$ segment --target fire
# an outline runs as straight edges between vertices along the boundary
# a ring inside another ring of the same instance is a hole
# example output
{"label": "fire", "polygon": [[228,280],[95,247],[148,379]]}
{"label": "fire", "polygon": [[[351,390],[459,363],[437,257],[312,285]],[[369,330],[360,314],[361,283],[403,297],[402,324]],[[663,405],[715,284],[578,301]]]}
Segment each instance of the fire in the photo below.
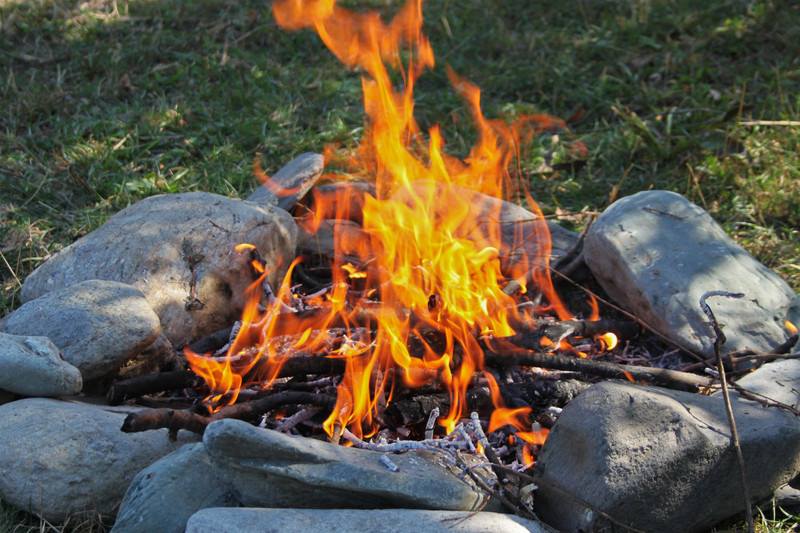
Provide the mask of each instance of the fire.
{"label": "fire", "polygon": [[[510,124],[483,116],[479,88],[448,69],[449,80],[467,104],[478,130],[478,141],[463,161],[445,153],[442,131],[435,125],[424,135],[414,119],[414,87],[421,73],[435,66],[433,49],[422,31],[422,0],[409,0],[388,24],[375,13],[356,13],[338,6],[334,0],[277,0],[272,7],[277,24],[288,30],[313,29],[332,53],[347,67],[361,69],[366,131],[357,153],[345,162],[353,173],[373,177],[376,191],[358,198],[364,232],[354,239],[352,229],[341,223],[332,228],[339,263],[332,265],[333,287],[314,296],[316,313],[293,313],[292,265],[276,293],[265,289],[266,275],[251,245],[237,247],[236,253],[254,253],[253,264],[260,276],[250,288],[239,332],[223,358],[186,353],[191,368],[205,379],[213,394],[206,400],[213,409],[234,402],[245,380],[269,387],[293,351],[345,360],[345,374],[338,387],[337,404],[323,425],[329,436],[346,427],[358,437],[375,433],[378,410],[388,403],[396,386],[413,387],[436,381],[446,386],[450,396],[450,412],[439,421],[449,432],[466,413],[466,391],[474,375],[485,367],[481,337],[508,337],[531,316],[522,316],[513,297],[502,290],[510,278],[520,284],[523,293],[533,286],[545,296],[547,308],[564,320],[572,317],[553,289],[549,274],[550,241],[548,228],[534,200],[512,180],[508,169],[526,139],[538,131],[563,125],[561,121],[545,115],[525,116]],[[500,201],[486,206],[480,193],[498,199],[525,194],[536,221],[539,253],[501,269]],[[511,424],[518,437],[531,444],[543,443],[547,430],[533,431],[525,422],[531,410],[509,409],[497,402],[490,426]],[[306,231],[319,231],[324,219],[350,219],[343,197],[317,195],[313,213],[300,222]],[[346,342],[331,349],[327,332],[333,325],[347,330]],[[290,354],[281,349],[281,338],[294,334]],[[423,353],[412,353],[408,344],[412,337],[421,341]],[[423,332],[434,332],[440,342],[433,344],[424,340]],[[402,88],[396,89],[390,69],[402,77]]]}
{"label": "fire", "polygon": [[794,335],[798,334],[798,329],[795,325],[794,322],[793,324],[789,319],[785,320],[784,325],[786,329],[790,334],[790,335]]}

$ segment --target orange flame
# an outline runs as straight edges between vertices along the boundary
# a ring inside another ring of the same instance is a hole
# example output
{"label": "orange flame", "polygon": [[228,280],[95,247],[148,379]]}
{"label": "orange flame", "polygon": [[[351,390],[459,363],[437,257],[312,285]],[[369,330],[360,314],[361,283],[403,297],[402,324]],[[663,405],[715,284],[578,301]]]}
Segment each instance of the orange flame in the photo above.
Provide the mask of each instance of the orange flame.
{"label": "orange flame", "polygon": [[[278,25],[288,30],[313,29],[336,57],[348,67],[362,69],[363,103],[367,118],[364,138],[355,156],[346,162],[358,174],[374,177],[375,194],[364,193],[354,202],[344,194],[315,194],[314,211],[300,223],[307,232],[318,232],[326,219],[350,220],[349,206],[357,203],[364,232],[356,240],[344,224],[333,227],[337,261],[332,265],[333,285],[311,316],[284,312],[291,306],[291,267],[278,291],[260,308],[264,279],[263,274],[252,284],[238,335],[223,358],[186,353],[192,369],[204,378],[212,392],[208,400],[214,406],[233,402],[240,387],[251,382],[267,388],[278,375],[283,361],[301,346],[304,353],[345,359],[345,374],[338,387],[337,404],[323,425],[329,436],[345,426],[358,436],[374,432],[378,408],[390,400],[397,380],[407,386],[418,386],[438,379],[450,393],[450,412],[439,421],[450,431],[466,411],[466,392],[474,374],[484,368],[484,355],[478,335],[513,336],[515,324],[524,321],[513,298],[502,290],[506,279],[526,280],[544,294],[550,308],[563,320],[572,317],[555,292],[549,276],[550,237],[543,215],[527,191],[528,204],[536,216],[537,253],[514,262],[503,273],[499,258],[504,247],[499,219],[502,201],[487,205],[480,193],[497,199],[519,194],[508,170],[521,145],[537,131],[564,126],[562,121],[545,115],[524,116],[511,124],[485,118],[481,109],[479,88],[447,68],[448,79],[467,104],[478,131],[478,142],[463,161],[445,153],[443,136],[437,125],[427,131],[427,143],[414,118],[414,86],[420,74],[435,65],[432,47],[422,31],[422,0],[408,0],[388,25],[375,13],[356,13],[338,6],[334,0],[276,0],[272,8]],[[439,333],[443,346],[424,345],[422,357],[409,351],[409,338],[423,339],[422,330]],[[331,350],[325,332],[335,323],[352,334],[344,344]],[[506,411],[499,405],[491,420],[515,420],[519,425],[528,413]],[[287,352],[280,349],[280,335],[300,335]],[[403,88],[396,90],[389,68],[402,76]],[[520,439],[544,440],[528,431],[519,431]],[[356,281],[362,289],[357,295],[347,288]],[[255,172],[266,179],[258,165]]]}

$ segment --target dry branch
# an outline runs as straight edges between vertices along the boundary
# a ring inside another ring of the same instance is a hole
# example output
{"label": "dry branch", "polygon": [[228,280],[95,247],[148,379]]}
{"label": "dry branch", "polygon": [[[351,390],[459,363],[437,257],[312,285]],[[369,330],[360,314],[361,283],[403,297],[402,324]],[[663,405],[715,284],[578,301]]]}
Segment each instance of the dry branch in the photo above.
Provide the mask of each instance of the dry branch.
{"label": "dry branch", "polygon": [[124,421],[121,430],[127,433],[132,433],[156,429],[168,428],[172,434],[181,428],[198,434],[203,433],[207,425],[217,420],[230,418],[253,421],[266,412],[285,405],[312,405],[327,409],[332,409],[337,401],[333,396],[303,392],[287,391],[268,396],[251,401],[222,408],[216,413],[210,416],[205,416],[189,410],[157,409],[148,409],[129,414]]}
{"label": "dry branch", "polygon": [[606,378],[631,380],[648,382],[671,389],[695,392],[712,384],[712,380],[707,377],[668,369],[645,367],[633,365],[625,365],[608,362],[536,352],[528,350],[522,350],[511,354],[500,354],[496,353],[487,355],[487,365],[495,367],[522,366],[531,366],[557,370],[572,371]]}

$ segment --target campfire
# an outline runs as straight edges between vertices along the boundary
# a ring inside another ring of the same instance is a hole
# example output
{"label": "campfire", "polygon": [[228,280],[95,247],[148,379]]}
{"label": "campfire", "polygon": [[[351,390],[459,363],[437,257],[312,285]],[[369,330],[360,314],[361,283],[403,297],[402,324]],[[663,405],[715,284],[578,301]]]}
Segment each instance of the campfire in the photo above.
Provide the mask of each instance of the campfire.
{"label": "campfire", "polygon": [[[619,200],[578,236],[547,220],[517,168],[534,135],[571,135],[565,121],[539,113],[505,121],[484,116],[479,88],[448,67],[446,76],[472,117],[478,139],[463,159],[448,153],[441,126],[421,127],[414,114],[417,79],[436,65],[433,50],[423,31],[422,0],[408,0],[387,24],[375,13],[354,13],[329,0],[275,0],[272,11],[279,26],[288,31],[312,29],[344,66],[361,72],[365,125],[358,149],[325,148],[324,173],[296,169],[267,176],[257,156],[253,166],[265,203],[186,195],[175,202],[194,217],[195,204],[206,210],[208,235],[184,235],[165,246],[155,237],[142,262],[96,260],[87,267],[79,254],[118,247],[128,253],[122,232],[157,212],[174,216],[169,197],[149,198],[119,214],[92,236],[102,245],[76,243],[31,274],[22,290],[28,302],[6,320],[9,333],[35,335],[44,315],[25,309],[84,297],[65,280],[79,273],[90,311],[114,299],[97,296],[107,290],[139,303],[137,323],[152,322],[150,336],[133,331],[129,350],[76,369],[52,354],[64,373],[28,395],[55,396],[102,389],[110,405],[129,407],[121,431],[133,434],[166,429],[174,442],[182,430],[203,436],[203,443],[187,446],[140,471],[128,490],[116,528],[120,531],[142,531],[161,520],[146,483],[178,493],[161,501],[178,531],[202,506],[404,508],[473,511],[495,504],[532,522],[542,518],[567,530],[662,528],[701,530],[773,493],[800,470],[796,394],[770,388],[785,375],[797,377],[796,364],[798,302],[786,284],[731,241],[707,213],[673,192],[651,191]],[[250,489],[251,473],[273,489],[277,478],[312,495],[292,505]],[[703,480],[715,480],[729,491],[708,516],[699,519],[693,494],[713,492]],[[392,475],[416,469],[427,472],[422,488],[403,486],[391,497]],[[154,278],[164,275],[163,288],[185,278],[189,288],[182,303],[168,302]],[[224,251],[201,247],[222,235],[255,235]],[[762,440],[796,462],[778,467],[764,463]],[[723,475],[735,465],[742,484],[732,488]],[[230,230],[211,218],[218,209],[235,222]],[[194,484],[208,489],[200,504],[182,494],[198,490]],[[185,487],[171,484],[176,476],[188,464]],[[181,255],[177,265],[157,262],[170,255]],[[666,492],[665,512],[651,503]],[[336,475],[318,471],[335,462]],[[339,469],[357,473],[342,482]],[[157,231],[139,228],[144,241]],[[119,279],[121,271],[135,272],[136,278]],[[433,501],[450,488],[449,500]]]}
{"label": "campfire", "polygon": [[[289,30],[313,28],[331,52],[347,67],[361,70],[366,123],[363,139],[355,155],[346,159],[331,151],[328,158],[343,171],[326,173],[322,181],[336,184],[327,194],[315,189],[311,201],[294,208],[300,227],[313,239],[323,227],[330,235],[333,250],[329,257],[300,256],[293,259],[275,287],[267,280],[271,274],[254,245],[242,242],[234,252],[247,258],[253,273],[242,315],[221,346],[201,342],[184,349],[191,371],[180,375],[189,382],[200,376],[194,391],[205,391],[201,404],[182,414],[162,411],[140,413],[129,418],[125,430],[134,431],[163,426],[201,431],[207,420],[258,414],[261,426],[287,428],[325,415],[321,428],[329,440],[366,448],[380,447],[371,440],[423,439],[424,446],[470,445],[464,427],[481,434],[480,418],[487,422],[493,445],[480,436],[480,444],[497,462],[508,461],[520,472],[531,466],[553,420],[521,398],[542,393],[546,382],[522,365],[556,368],[584,368],[574,358],[590,363],[639,331],[634,322],[600,320],[597,299],[590,293],[577,316],[559,296],[551,276],[551,242],[547,222],[521,179],[509,170],[532,135],[565,128],[563,121],[546,115],[521,116],[510,124],[483,116],[479,88],[448,68],[449,81],[470,109],[479,139],[463,161],[445,152],[444,134],[437,125],[424,133],[414,119],[414,90],[417,78],[434,65],[434,53],[423,32],[422,2],[410,0],[387,25],[376,14],[357,14],[327,2],[276,2],[273,12],[280,26]],[[522,198],[534,215],[524,232],[509,236],[503,223],[505,202]],[[273,182],[255,163],[256,175],[280,198],[298,192]],[[117,384],[112,395],[117,400],[129,397],[130,384]],[[613,375],[635,380],[631,371],[597,365]],[[421,396],[433,407],[421,417]]]}

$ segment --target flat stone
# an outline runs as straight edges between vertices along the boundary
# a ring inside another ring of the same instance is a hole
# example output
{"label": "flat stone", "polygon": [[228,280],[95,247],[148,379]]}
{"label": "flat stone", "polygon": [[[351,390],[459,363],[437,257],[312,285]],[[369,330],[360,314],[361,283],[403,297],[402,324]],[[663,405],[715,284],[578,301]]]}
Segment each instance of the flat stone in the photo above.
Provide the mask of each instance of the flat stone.
{"label": "flat stone", "polygon": [[129,434],[121,433],[120,428],[125,416],[123,412],[91,405],[40,398],[28,398],[0,406],[0,488],[0,499],[19,509],[34,513],[54,522],[60,522],[73,513],[92,511],[105,516],[113,516],[128,485],[138,471],[180,445],[169,441],[166,430]]}
{"label": "flat stone", "polygon": [[399,467],[399,472],[390,472],[380,461],[381,453],[344,447],[313,439],[291,436],[253,426],[243,421],[228,419],[212,423],[205,431],[203,439],[206,449],[218,468],[231,473],[230,478],[244,506],[337,508],[342,507],[373,508],[406,507],[451,510],[478,510],[485,497],[469,483],[460,479],[444,465],[440,455],[426,452],[410,452],[391,456],[392,461]]}
{"label": "flat stone", "polygon": [[112,531],[116,533],[150,533],[156,531],[167,533],[183,533],[188,519],[196,512],[207,507],[228,506],[237,506],[238,502],[225,473],[216,470],[202,443],[194,443],[185,445],[141,470],[132,481],[124,497]]}
{"label": "flat stone", "polygon": [[[537,459],[535,476],[539,489],[535,496],[537,514],[546,522],[561,531],[600,531],[613,526],[600,513],[604,513],[626,526],[648,531],[705,531],[721,521],[743,511],[744,507],[738,464],[730,440],[730,431],[722,398],[616,382],[605,382],[592,386],[565,407]],[[800,469],[800,420],[789,412],[734,397],[735,416],[747,472],[747,479],[753,503],[768,497],[778,488],[794,477]]]}
{"label": "flat stone", "polygon": [[191,517],[186,528],[186,533],[302,533],[331,531],[334,524],[344,529],[352,528],[362,533],[405,533],[411,531],[418,533],[445,533],[450,532],[473,533],[545,533],[551,530],[542,524],[513,515],[488,512],[442,511],[400,509],[382,510],[323,509],[210,508],[200,511]]}
{"label": "flat stone", "polygon": [[587,234],[584,245],[585,260],[595,277],[612,299],[686,349],[709,357],[713,355],[713,333],[699,305],[700,297],[708,291],[719,290],[744,293],[743,299],[710,298],[708,302],[727,337],[724,352],[750,349],[768,353],[788,338],[783,322],[795,294],[779,276],[765,267],[731,239],[707,212],[676,193],[665,191],[646,191],[618,200],[599,217]]}
{"label": "flat stone", "polygon": [[322,174],[324,167],[324,160],[323,155],[309,152],[300,155],[293,159],[274,174],[266,184],[259,187],[248,196],[247,200],[260,205],[275,205],[288,211],[300,200],[305,196],[318,180]]}
{"label": "flat stone", "polygon": [[764,364],[753,372],[737,380],[738,384],[748,390],[779,402],[795,407],[800,409],[800,359],[783,359]]}
{"label": "flat stone", "polygon": [[154,343],[161,331],[159,319],[140,290],[124,283],[99,280],[90,280],[52,291],[38,298],[28,301],[8,316],[5,325],[6,331],[16,335],[31,335],[46,336],[62,351],[65,360],[79,369],[85,381],[113,374],[129,359],[134,357]]}
{"label": "flat stone", "polygon": [[475,511],[483,506],[486,498],[472,486],[456,477],[434,453],[410,452],[390,456],[400,472],[390,472],[380,461],[380,453],[343,447],[304,437],[293,437],[274,431],[262,429],[239,420],[227,419],[211,423],[204,433],[204,445],[187,446],[152,464],[138,474],[127,491],[113,533],[148,533],[152,531],[183,532],[189,517],[205,507],[336,508],[373,508],[408,507]]}
{"label": "flat stone", "polygon": [[82,388],[82,378],[79,370],[64,360],[56,346],[47,337],[32,337],[11,335],[0,333],[0,389],[24,396],[57,396],[78,394]]}
{"label": "flat stone", "polygon": [[233,248],[240,243],[253,243],[264,258],[273,283],[280,279],[285,268],[294,257],[297,227],[288,212],[273,206],[262,206],[209,193],[194,192],[149,197],[126,208],[112,217],[102,226],[59,252],[36,269],[26,280],[22,289],[22,300],[29,301],[46,293],[90,279],[101,279],[127,283],[140,289],[160,319],[165,335],[174,345],[179,346],[229,325],[239,317],[244,303],[244,291],[253,279],[248,254],[236,253]]}

